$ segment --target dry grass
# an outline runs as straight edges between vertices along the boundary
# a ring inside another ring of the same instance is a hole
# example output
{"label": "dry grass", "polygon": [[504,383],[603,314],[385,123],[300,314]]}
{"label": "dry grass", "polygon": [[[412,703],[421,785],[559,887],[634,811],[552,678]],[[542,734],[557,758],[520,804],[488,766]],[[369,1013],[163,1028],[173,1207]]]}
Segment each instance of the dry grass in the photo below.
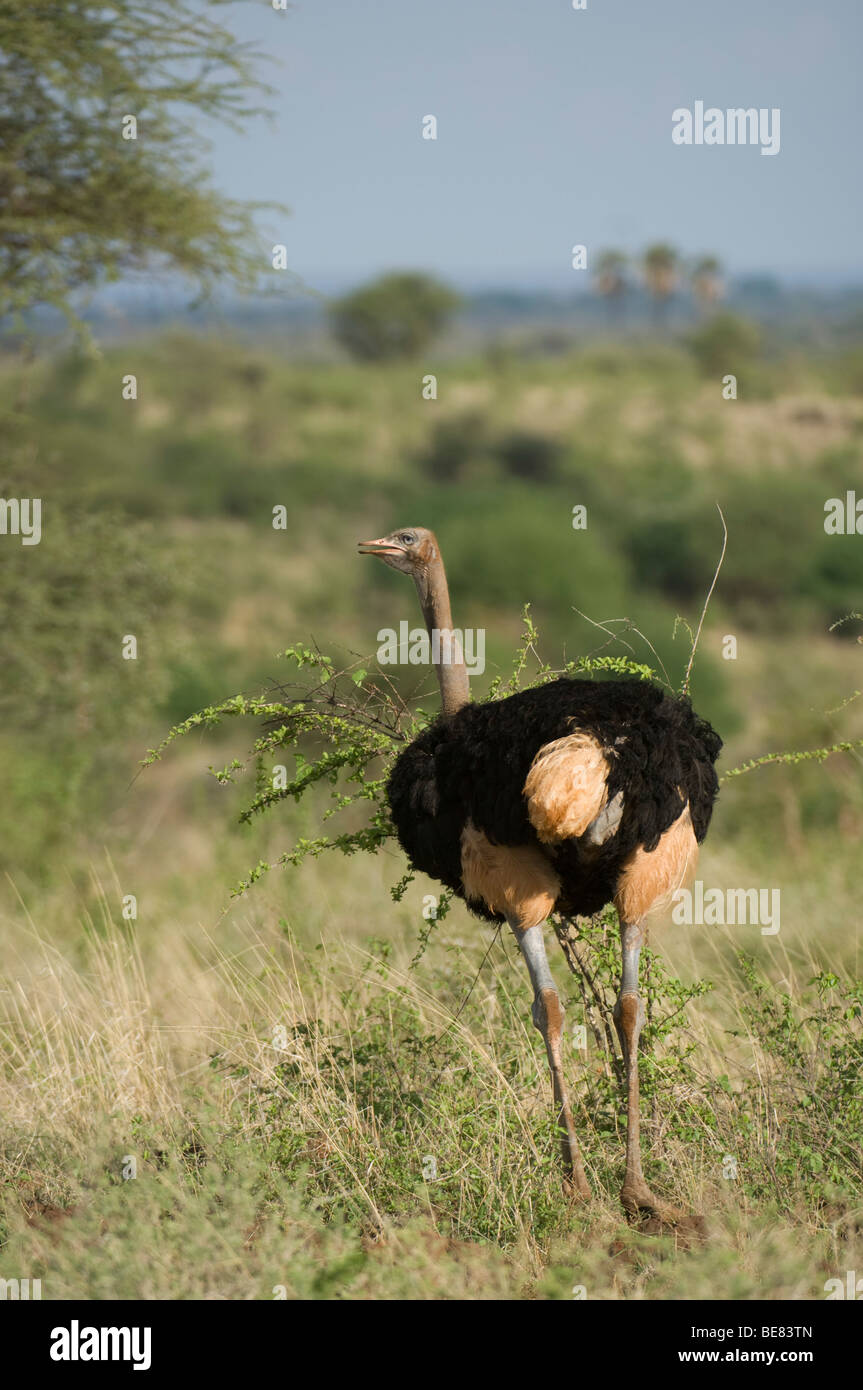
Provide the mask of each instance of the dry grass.
{"label": "dry grass", "polygon": [[[825,1278],[860,1265],[863,1212],[846,1191],[831,1204],[750,1188],[745,1164],[776,1140],[771,1105],[774,1066],[738,1005],[739,981],[732,964],[736,929],[661,928],[656,940],[683,977],[707,973],[718,988],[686,1010],[700,1084],[679,1082],[647,1113],[647,1145],[663,1186],[685,1205],[707,1212],[711,1235],[705,1246],[686,1251],[626,1230],[617,1203],[623,1136],[582,1106],[579,1118],[595,1199],[584,1209],[567,1210],[560,1193],[541,1042],[530,1025],[526,982],[508,943],[497,943],[469,995],[492,933],[458,913],[446,919],[417,969],[409,968],[420,917],[421,889],[395,909],[384,889],[394,864],[357,861],[268,880],[220,920],[226,886],[249,857],[244,842],[203,837],[164,812],[147,840],[76,898],[70,893],[31,905],[11,901],[3,928],[10,944],[2,987],[2,1107],[6,1128],[2,1173],[8,1235],[0,1273],[42,1275],[45,1297],[270,1297],[279,1285],[292,1297],[571,1297],[575,1284],[606,1298],[819,1298]],[[698,1119],[698,1090],[722,1074],[759,1077],[765,1102],[761,1122],[739,1139],[740,1181],[722,1178],[730,1134]],[[769,969],[796,985],[825,960],[817,937],[791,922],[779,937],[754,946],[773,953]],[[138,922],[122,922],[120,885],[142,884]],[[559,958],[555,966],[574,1022],[580,1018],[577,990]],[[706,871],[734,882],[741,862],[721,851]],[[387,927],[376,940],[362,937],[374,903]],[[572,1053],[569,1069],[602,1065],[599,1056]],[[139,1164],[135,1181],[121,1178],[129,1155]],[[156,802],[163,793],[154,778],[142,799]]]}

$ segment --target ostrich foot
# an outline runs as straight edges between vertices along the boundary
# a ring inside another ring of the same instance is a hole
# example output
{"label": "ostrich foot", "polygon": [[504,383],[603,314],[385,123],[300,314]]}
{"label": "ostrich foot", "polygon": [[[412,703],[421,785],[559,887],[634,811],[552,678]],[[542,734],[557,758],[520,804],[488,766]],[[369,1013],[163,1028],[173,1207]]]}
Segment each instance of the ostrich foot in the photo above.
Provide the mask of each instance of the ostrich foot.
{"label": "ostrich foot", "polygon": [[678,1244],[685,1248],[704,1239],[706,1235],[704,1216],[694,1213],[688,1213],[654,1195],[644,1182],[629,1184],[625,1183],[621,1193],[621,1201],[630,1225],[636,1227],[644,1234],[672,1236]]}

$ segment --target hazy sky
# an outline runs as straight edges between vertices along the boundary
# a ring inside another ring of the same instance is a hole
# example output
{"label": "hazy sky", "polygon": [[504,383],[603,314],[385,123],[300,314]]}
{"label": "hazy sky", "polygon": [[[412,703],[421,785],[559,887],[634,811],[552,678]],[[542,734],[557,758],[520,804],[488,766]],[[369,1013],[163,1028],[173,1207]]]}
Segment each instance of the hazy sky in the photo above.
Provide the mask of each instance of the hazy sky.
{"label": "hazy sky", "polygon": [[[423,267],[467,283],[576,286],[569,253],[574,242],[635,250],[651,240],[670,239],[686,252],[716,251],[729,269],[800,275],[863,273],[859,144],[863,0],[587,0],[587,11],[573,11],[570,0],[298,0],[287,14],[274,12],[265,0],[228,10],[237,36],[258,39],[276,59],[274,119],[240,136],[217,131],[211,162],[219,184],[237,197],[284,199],[293,209],[282,230],[291,265],[310,284],[326,288],[391,267]],[[708,106],[780,108],[781,150],[774,158],[755,146],[676,146],[670,138],[674,108]],[[421,119],[431,113],[439,122],[437,142],[421,139]]]}

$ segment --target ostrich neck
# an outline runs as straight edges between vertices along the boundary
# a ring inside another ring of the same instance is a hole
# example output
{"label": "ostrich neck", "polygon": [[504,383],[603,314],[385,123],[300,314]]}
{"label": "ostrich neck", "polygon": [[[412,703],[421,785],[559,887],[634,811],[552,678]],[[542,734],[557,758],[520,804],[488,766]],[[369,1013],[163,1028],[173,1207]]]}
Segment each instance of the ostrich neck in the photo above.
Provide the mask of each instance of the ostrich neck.
{"label": "ostrich neck", "polygon": [[452,619],[448,587],[442,561],[438,558],[427,570],[415,576],[415,583],[427,630],[432,641],[433,658],[441,693],[443,714],[453,714],[470,701],[468,674],[464,662],[461,643],[453,641],[452,647],[442,634],[452,632]]}

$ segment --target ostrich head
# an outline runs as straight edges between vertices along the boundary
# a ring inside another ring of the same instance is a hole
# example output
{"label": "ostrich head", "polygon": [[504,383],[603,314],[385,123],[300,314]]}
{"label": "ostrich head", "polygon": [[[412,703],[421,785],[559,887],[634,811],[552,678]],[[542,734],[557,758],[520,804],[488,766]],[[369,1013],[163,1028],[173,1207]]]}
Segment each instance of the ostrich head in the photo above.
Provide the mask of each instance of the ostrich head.
{"label": "ostrich head", "polygon": [[[449,594],[439,545],[433,531],[422,527],[404,527],[376,540],[358,543],[359,553],[375,555],[390,567],[410,576],[414,581],[428,631],[434,640],[437,633],[438,643],[433,649],[439,653],[434,659],[445,714],[454,713],[470,700],[467,669],[465,668],[460,636],[453,638]],[[440,660],[440,636],[447,633],[447,659]]]}
{"label": "ostrich head", "polygon": [[424,527],[407,527],[399,529],[380,539],[358,543],[359,553],[376,555],[387,565],[414,578],[420,593],[427,584],[430,571],[440,560],[440,550],[433,532]]}

